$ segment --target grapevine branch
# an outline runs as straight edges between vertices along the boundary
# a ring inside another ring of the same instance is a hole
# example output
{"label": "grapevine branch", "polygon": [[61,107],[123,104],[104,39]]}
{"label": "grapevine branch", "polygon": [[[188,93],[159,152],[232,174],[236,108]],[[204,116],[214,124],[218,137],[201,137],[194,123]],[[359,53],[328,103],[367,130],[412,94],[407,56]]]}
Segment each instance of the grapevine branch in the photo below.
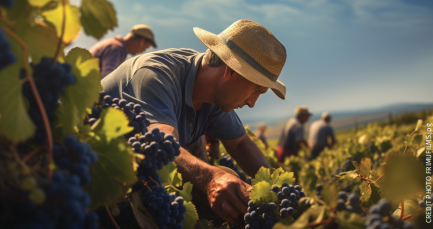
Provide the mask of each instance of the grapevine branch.
{"label": "grapevine branch", "polygon": [[401,210],[400,214],[399,219],[402,219],[404,214],[404,201],[402,201],[401,204]]}
{"label": "grapevine branch", "polygon": [[[408,145],[406,145],[404,151],[402,155],[404,155],[408,147]],[[413,135],[417,130],[414,130],[409,136],[409,137]]]}
{"label": "grapevine branch", "polygon": [[56,50],[56,51],[53,58],[53,65],[56,65],[57,63],[57,58],[60,52],[61,46],[63,39],[65,29],[66,15],[66,8],[65,10],[66,4],[66,0],[62,0],[62,6],[63,10],[62,15],[62,22],[61,35],[60,35]]}
{"label": "grapevine branch", "polygon": [[9,148],[13,155],[15,160],[16,160],[21,166],[26,167],[25,163],[20,159],[18,154],[14,146],[10,145],[12,146],[9,146]]}
{"label": "grapevine branch", "polygon": [[413,216],[411,215],[413,214],[410,214],[402,218],[402,220],[405,220]]}
{"label": "grapevine branch", "polygon": [[379,181],[384,175],[381,175],[375,182]]}
{"label": "grapevine branch", "polygon": [[374,181],[367,178],[363,177],[359,175],[356,176],[363,180],[369,181],[370,182],[374,182]]}
{"label": "grapevine branch", "polygon": [[39,148],[34,149],[31,153],[24,157],[24,159],[22,160],[24,163],[30,159],[32,157],[42,150],[42,147],[37,147]]}
{"label": "grapevine branch", "polygon": [[[16,41],[18,42],[22,49],[22,54],[23,62],[26,73],[26,78],[29,82],[36,101],[41,114],[46,132],[48,144],[48,163],[51,164],[52,162],[52,157],[53,143],[51,130],[47,115],[40,96],[38,91],[34,80],[32,75],[30,74],[30,70],[28,60],[27,49],[27,45],[14,33],[8,29],[0,25],[0,28],[4,31]],[[48,166],[48,179],[51,179],[51,175],[52,171],[51,166]]]}
{"label": "grapevine branch", "polygon": [[120,229],[120,228],[117,224],[110,211],[107,205],[105,205],[105,209],[113,225],[116,229]]}

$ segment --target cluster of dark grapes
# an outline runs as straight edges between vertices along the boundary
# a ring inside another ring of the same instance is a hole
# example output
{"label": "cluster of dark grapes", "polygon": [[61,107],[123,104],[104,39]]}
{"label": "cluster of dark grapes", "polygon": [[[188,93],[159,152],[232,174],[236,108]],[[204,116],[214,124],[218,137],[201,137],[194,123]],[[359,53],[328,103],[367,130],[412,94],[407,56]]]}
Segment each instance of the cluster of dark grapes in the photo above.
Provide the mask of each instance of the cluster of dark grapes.
{"label": "cluster of dark grapes", "polygon": [[366,219],[366,223],[367,229],[372,229],[393,228],[410,229],[414,227],[411,223],[405,222],[401,220],[394,216],[390,216],[390,212],[392,208],[392,207],[388,200],[382,198],[379,202],[371,206],[369,210],[370,214]]}
{"label": "cluster of dark grapes", "polygon": [[[363,213],[362,212],[362,208],[360,204],[361,204],[359,197],[356,193],[351,193],[348,198],[347,195],[345,191],[341,191],[340,193],[339,191],[339,196],[338,203],[336,209],[337,211],[341,211],[345,210],[359,214]],[[349,200],[349,204],[347,206],[346,204],[347,200]]]}
{"label": "cluster of dark grapes", "polygon": [[88,124],[93,125],[99,117],[103,109],[104,108],[113,107],[117,109],[122,110],[129,119],[130,121],[130,126],[134,128],[134,130],[124,136],[128,138],[140,133],[144,134],[147,132],[147,128],[150,124],[149,120],[147,120],[146,116],[142,109],[141,105],[130,102],[124,99],[114,98],[114,99],[109,95],[105,95],[102,93],[103,98],[100,99],[101,106],[97,107],[96,106],[92,108],[92,114],[89,115]]}
{"label": "cluster of dark grapes", "polygon": [[[228,167],[229,168],[236,172],[241,180],[247,183],[248,183],[247,178],[245,176],[242,172],[237,169],[237,166],[235,166],[234,161],[228,156],[224,156],[219,160],[219,164],[222,166]],[[251,180],[249,183],[250,184],[251,184]]]}
{"label": "cluster of dark grapes", "polygon": [[[272,191],[276,193],[278,197],[279,202],[277,203],[272,202],[268,204],[262,203],[257,208],[254,204],[252,200],[249,201],[248,206],[248,212],[244,215],[244,219],[246,224],[246,229],[253,229],[266,228],[271,229],[275,223],[279,222],[282,219],[284,219],[291,215],[293,215],[298,207],[298,202],[300,198],[305,197],[305,193],[300,190],[302,190],[301,186],[297,185],[293,186],[293,185],[282,184],[281,189],[277,186],[273,186]],[[311,206],[308,198],[305,203],[306,209]]]}
{"label": "cluster of dark grapes", "polygon": [[[21,229],[28,228],[67,229],[83,228],[86,229],[98,229],[98,215],[93,212],[87,212],[86,208],[90,205],[91,201],[89,194],[81,189],[79,176],[73,175],[69,175],[63,171],[53,172],[51,181],[43,180],[40,186],[42,191],[36,196],[31,197],[32,201],[22,206],[23,211],[27,214],[23,215],[19,223],[13,228]],[[33,203],[34,202],[38,203],[38,205]]]}
{"label": "cluster of dark grapes", "polygon": [[[15,55],[11,52],[11,46],[8,40],[7,40],[5,32],[1,29],[0,30],[0,70],[16,61],[16,59]],[[9,0],[10,1],[1,0],[0,5],[7,5],[5,4],[9,3],[9,5],[13,2]]]}
{"label": "cluster of dark grapes", "polygon": [[[52,119],[55,115],[55,111],[59,105],[59,99],[60,95],[64,90],[67,85],[75,84],[76,80],[76,76],[71,71],[71,66],[67,63],[63,64],[59,63],[53,65],[53,58],[43,57],[41,62],[35,65],[32,64],[33,72],[33,78],[47,115],[48,119]],[[46,139],[44,123],[34,95],[31,89],[30,83],[27,80],[23,85],[23,95],[29,100],[29,108],[28,113],[36,127],[37,128],[34,137],[39,144],[45,144]]]}
{"label": "cluster of dark grapes", "polygon": [[139,167],[137,170],[137,176],[148,176],[154,173],[158,170],[162,169],[162,167],[170,162],[175,160],[175,156],[179,156],[180,152],[180,144],[174,140],[174,136],[170,134],[164,135],[166,134],[158,129],[160,128],[155,127],[151,131],[146,133],[138,138],[134,137],[129,138],[128,142],[131,146],[134,152],[145,155],[145,159],[141,162]]}
{"label": "cluster of dark grapes", "polygon": [[63,144],[64,146],[58,144],[54,144],[53,151],[54,160],[59,168],[67,170],[72,174],[77,176],[81,185],[87,185],[91,182],[91,178],[89,174],[89,166],[97,161],[98,157],[96,153],[92,152],[89,144],[77,140],[73,135],[69,135],[64,138]]}
{"label": "cluster of dark grapes", "polygon": [[175,193],[168,194],[165,188],[161,186],[154,185],[151,190],[147,190],[144,195],[141,199],[145,208],[149,209],[157,224],[160,229],[183,229],[182,222],[185,217],[185,213],[187,209],[184,203],[184,199],[181,197],[176,197]]}

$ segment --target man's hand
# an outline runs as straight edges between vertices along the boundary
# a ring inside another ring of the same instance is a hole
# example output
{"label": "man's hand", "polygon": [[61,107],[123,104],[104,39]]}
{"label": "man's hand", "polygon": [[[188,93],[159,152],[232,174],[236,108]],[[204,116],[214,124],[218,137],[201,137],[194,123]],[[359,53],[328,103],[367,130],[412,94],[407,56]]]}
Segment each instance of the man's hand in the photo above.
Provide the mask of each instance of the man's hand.
{"label": "man's hand", "polygon": [[240,214],[244,215],[247,211],[249,199],[249,194],[247,190],[250,186],[231,174],[225,173],[212,179],[207,188],[207,193],[210,205],[213,211],[217,214],[224,220],[232,224],[239,224],[238,217]]}

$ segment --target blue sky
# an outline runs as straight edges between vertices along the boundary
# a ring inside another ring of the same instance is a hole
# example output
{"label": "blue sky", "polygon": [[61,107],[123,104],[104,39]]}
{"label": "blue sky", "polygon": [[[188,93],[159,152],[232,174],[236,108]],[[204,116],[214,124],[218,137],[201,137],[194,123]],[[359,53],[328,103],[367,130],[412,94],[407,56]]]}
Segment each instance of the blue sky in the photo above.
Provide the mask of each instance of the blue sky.
{"label": "blue sky", "polygon": [[[119,26],[105,35],[103,39],[119,35],[125,35],[134,24],[147,24],[153,28],[159,50],[169,48],[190,48],[203,52],[207,49],[198,39],[192,31],[195,26],[217,34],[239,19],[249,19],[257,22],[269,29],[286,48],[288,57],[284,68],[279,78],[287,87],[286,100],[281,100],[270,91],[260,97],[253,109],[246,107],[236,112],[243,120],[279,118],[292,115],[296,105],[307,105],[313,113],[324,111],[354,110],[374,107],[403,102],[433,102],[433,1],[429,0],[269,0],[221,0],[217,1],[205,0],[161,0],[155,1],[141,0],[111,0],[117,12]],[[82,32],[68,49],[77,46],[89,48],[98,41],[87,36]],[[149,49],[145,52],[155,51],[157,49]],[[80,0],[70,1],[79,4]]]}

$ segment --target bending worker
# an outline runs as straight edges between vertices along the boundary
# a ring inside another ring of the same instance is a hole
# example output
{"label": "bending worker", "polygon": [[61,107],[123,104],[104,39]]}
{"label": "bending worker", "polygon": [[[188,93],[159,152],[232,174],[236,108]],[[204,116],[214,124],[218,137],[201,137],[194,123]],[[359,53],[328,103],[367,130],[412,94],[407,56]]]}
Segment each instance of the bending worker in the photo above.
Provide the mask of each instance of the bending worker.
{"label": "bending worker", "polygon": [[175,161],[185,181],[189,181],[198,189],[206,193],[211,209],[223,219],[232,224],[238,224],[237,217],[246,213],[249,199],[248,185],[235,176],[208,164],[195,157],[187,151],[206,131],[213,137],[220,139],[230,155],[248,175],[254,176],[260,167],[270,167],[263,154],[246,133],[241,121],[234,110],[246,105],[252,108],[260,95],[266,93],[270,87],[279,98],[285,99],[286,86],[277,80],[286,60],[286,49],[263,25],[247,20],[239,20],[217,35],[196,27],[194,29],[195,34],[208,48],[205,54],[189,49],[168,49],[145,54],[127,60],[114,71],[101,81],[105,92],[114,97],[120,97],[133,102],[141,104],[151,124],[148,128],[157,127],[166,134],[173,134],[181,146],[181,153]]}
{"label": "bending worker", "polygon": [[135,25],[125,37],[123,38],[119,35],[113,38],[108,39],[101,41],[97,43],[89,50],[93,56],[100,59],[100,63],[101,77],[103,78],[110,73],[116,69],[120,64],[124,62],[128,54],[135,55],[144,51],[151,46],[156,47],[156,45],[152,31],[150,27],[146,25],[141,24],[139,25]]}
{"label": "bending worker", "polygon": [[[309,146],[311,153],[312,158],[315,159],[325,147],[331,148],[335,143],[335,138],[333,129],[330,125],[331,117],[329,113],[328,112],[324,112],[319,120],[315,121],[310,125],[309,132],[309,138],[308,140]],[[331,138],[331,144],[328,143],[328,137]]]}
{"label": "bending worker", "polygon": [[297,155],[300,148],[302,144],[308,146],[304,138],[304,128],[303,124],[308,121],[309,118],[312,114],[308,110],[308,108],[304,106],[300,106],[295,109],[295,117],[288,120],[285,124],[280,137],[278,144],[276,148],[277,154],[277,158],[280,163],[283,163],[285,158],[291,155]]}

